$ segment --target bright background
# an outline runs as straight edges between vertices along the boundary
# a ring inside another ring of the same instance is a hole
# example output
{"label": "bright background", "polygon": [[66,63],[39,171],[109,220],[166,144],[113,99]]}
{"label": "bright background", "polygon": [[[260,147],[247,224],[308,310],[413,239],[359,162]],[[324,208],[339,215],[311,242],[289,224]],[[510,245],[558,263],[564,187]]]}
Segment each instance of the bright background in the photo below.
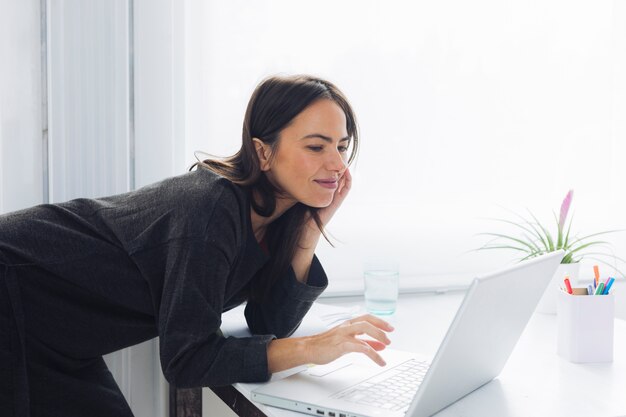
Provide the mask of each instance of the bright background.
{"label": "bright background", "polygon": [[[465,286],[473,275],[514,262],[514,252],[473,252],[488,240],[476,234],[487,231],[512,231],[484,217],[511,217],[505,208],[522,212],[528,208],[549,225],[568,189],[574,189],[575,231],[580,235],[626,226],[626,0],[474,0],[413,1],[405,0],[275,1],[151,0],[0,0],[0,214],[41,203],[125,192],[186,171],[196,150],[227,156],[238,150],[245,106],[255,86],[268,74],[312,73],[334,81],[350,99],[360,120],[362,149],[353,171],[355,181],[351,195],[329,226],[337,247],[321,244],[318,251],[332,283],[326,295],[360,291],[363,260],[376,257],[393,258],[400,264],[403,289],[426,290]],[[107,363],[137,417],[166,417],[168,408],[168,388],[160,370],[156,339],[106,356]],[[610,237],[615,254],[626,258],[626,232]],[[621,292],[615,309],[619,317],[626,318],[626,299]],[[591,264],[585,264],[581,276],[590,277]]]}
{"label": "bright background", "polygon": [[[626,226],[626,169],[621,156],[626,155],[626,46],[624,2],[594,1],[501,2],[489,0],[428,2],[400,1],[321,1],[306,9],[286,0],[251,2],[242,1],[195,3],[188,9],[187,78],[187,147],[221,155],[232,154],[239,147],[242,115],[253,87],[267,74],[308,72],[332,79],[347,94],[358,114],[362,136],[362,151],[353,172],[355,180],[351,195],[329,228],[339,241],[333,250],[328,245],[318,250],[333,280],[360,279],[363,260],[376,255],[398,258],[403,279],[424,278],[428,285],[456,282],[515,258],[514,252],[470,252],[487,241],[475,233],[514,230],[480,218],[510,216],[502,207],[524,212],[527,207],[555,230],[552,216],[569,189],[574,189],[575,231],[580,235]],[[626,235],[610,237],[618,253],[625,254]],[[191,152],[186,152],[186,163],[193,162]],[[591,274],[591,268],[583,268],[583,275]]]}
{"label": "bright background", "polygon": [[[625,228],[626,176],[626,50],[625,0],[524,2],[479,0],[469,3],[458,0],[435,2],[352,0],[315,2],[315,6],[284,0],[241,1],[101,0],[30,1],[13,4],[5,0],[2,44],[8,58],[2,61],[0,108],[0,213],[39,203],[123,192],[186,171],[196,149],[223,156],[238,150],[244,111],[252,90],[262,78],[272,74],[310,73],[331,79],[347,94],[358,114],[363,146],[353,172],[355,180],[352,194],[329,227],[337,248],[321,244],[318,253],[331,277],[330,290],[359,288],[364,258],[393,256],[400,264],[403,286],[462,286],[471,276],[515,260],[515,252],[473,252],[488,240],[477,233],[514,231],[484,217],[510,217],[505,208],[523,212],[528,208],[549,225],[568,189],[574,189],[575,232],[580,236],[602,230]],[[608,236],[617,255],[626,255],[626,233]],[[589,276],[592,268],[583,265],[582,276]]]}

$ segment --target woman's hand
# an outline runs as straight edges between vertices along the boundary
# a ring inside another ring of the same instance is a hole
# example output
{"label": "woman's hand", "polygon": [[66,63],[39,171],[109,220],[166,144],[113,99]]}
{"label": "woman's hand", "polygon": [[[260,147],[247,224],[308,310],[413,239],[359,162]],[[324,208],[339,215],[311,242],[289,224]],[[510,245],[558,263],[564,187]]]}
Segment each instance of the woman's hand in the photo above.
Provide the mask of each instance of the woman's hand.
{"label": "woman's hand", "polygon": [[[282,371],[293,367],[310,363],[317,364],[326,364],[348,353],[355,352],[363,353],[379,365],[384,366],[385,362],[377,352],[384,349],[390,342],[385,332],[393,331],[393,327],[385,321],[372,315],[364,315],[349,320],[327,331],[314,336],[273,340],[269,343],[267,352],[268,358],[268,368],[271,373]],[[367,335],[369,339],[358,338],[361,335]]]}
{"label": "woman's hand", "polygon": [[[309,218],[306,222],[306,226],[298,244],[298,247],[294,255],[292,262],[292,266],[297,280],[304,283],[308,278],[308,274],[312,259],[321,233],[314,219],[308,214]],[[343,174],[339,180],[338,186],[334,193],[332,203],[328,206],[318,210],[318,214],[323,225],[326,225],[340,206],[348,194],[352,183],[352,177],[347,167]]]}
{"label": "woman's hand", "polygon": [[[334,194],[333,199],[330,205],[326,207],[319,210],[318,212],[320,219],[324,225],[328,224],[335,213],[341,205],[347,196],[351,188],[352,182],[352,178],[348,167],[346,169],[341,177],[340,177],[338,186]],[[316,228],[318,228],[314,225],[311,225]]]}
{"label": "woman's hand", "polygon": [[[355,352],[363,353],[379,365],[384,366],[385,362],[377,352],[382,350],[391,343],[385,332],[393,331],[393,327],[385,321],[372,315],[364,315],[345,322],[323,333],[307,338],[308,363],[321,364],[326,364],[348,353]],[[360,335],[368,335],[371,339],[359,339]]]}

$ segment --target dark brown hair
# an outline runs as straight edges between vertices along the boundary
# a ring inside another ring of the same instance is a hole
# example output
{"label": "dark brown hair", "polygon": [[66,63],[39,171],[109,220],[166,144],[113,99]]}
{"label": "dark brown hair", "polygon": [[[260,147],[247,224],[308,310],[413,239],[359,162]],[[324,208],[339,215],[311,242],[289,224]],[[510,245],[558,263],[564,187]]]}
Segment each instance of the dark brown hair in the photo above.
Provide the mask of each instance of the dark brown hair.
{"label": "dark brown hair", "polygon": [[[257,154],[252,139],[257,138],[269,145],[273,153],[278,143],[281,131],[287,127],[297,115],[319,99],[329,99],[336,103],[345,113],[347,133],[352,139],[352,150],[348,159],[349,165],[357,155],[359,144],[358,129],[355,115],[347,99],[335,85],[325,80],[307,75],[295,76],[272,76],[262,81],[253,92],[248,104],[243,125],[241,148],[236,154],[223,159],[209,159],[193,164],[190,170],[199,165],[207,168],[243,187],[249,192],[252,209],[261,216],[268,217],[274,212],[276,205],[276,193],[281,191],[276,189],[261,170]],[[298,245],[306,220],[311,216],[324,236],[328,240],[318,214],[319,209],[298,203],[268,226],[265,237],[271,256],[269,261],[259,273],[258,279],[251,283],[249,297],[255,299],[265,298],[278,278],[286,274],[290,266]],[[255,201],[254,194],[260,198],[260,202]]]}

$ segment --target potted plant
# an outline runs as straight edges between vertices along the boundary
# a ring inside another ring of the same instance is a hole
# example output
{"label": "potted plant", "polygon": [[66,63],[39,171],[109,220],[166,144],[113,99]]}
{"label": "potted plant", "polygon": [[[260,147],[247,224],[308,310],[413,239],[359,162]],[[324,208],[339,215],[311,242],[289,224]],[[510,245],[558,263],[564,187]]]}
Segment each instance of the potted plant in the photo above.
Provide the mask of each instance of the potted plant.
{"label": "potted plant", "polygon": [[[599,232],[579,237],[571,233],[573,215],[568,217],[573,198],[573,190],[569,190],[561,205],[559,217],[554,213],[556,233],[551,233],[548,227],[544,226],[530,210],[527,218],[515,212],[516,220],[510,220],[498,218],[492,219],[512,226],[517,229],[518,234],[489,233],[481,233],[480,235],[491,236],[491,240],[477,250],[504,249],[520,253],[520,261],[558,250],[563,249],[565,254],[546,293],[540,302],[537,311],[551,313],[556,313],[556,292],[552,292],[567,275],[574,284],[578,281],[580,262],[583,258],[592,260],[613,267],[621,276],[625,276],[616,266],[617,261],[626,262],[621,258],[606,249],[611,247],[608,241],[598,240],[598,236],[616,232],[622,230],[611,230]],[[612,258],[613,263],[607,262],[607,257]]]}

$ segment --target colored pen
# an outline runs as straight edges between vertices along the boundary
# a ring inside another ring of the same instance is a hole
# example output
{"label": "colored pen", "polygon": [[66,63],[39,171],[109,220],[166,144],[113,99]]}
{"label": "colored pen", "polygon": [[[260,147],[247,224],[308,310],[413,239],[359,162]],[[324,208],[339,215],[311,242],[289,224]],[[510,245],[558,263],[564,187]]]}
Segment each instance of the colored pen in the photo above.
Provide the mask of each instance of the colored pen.
{"label": "colored pen", "polygon": [[598,288],[596,290],[595,295],[602,295],[603,293],[604,287],[604,283],[600,283],[598,286]]}
{"label": "colored pen", "polygon": [[590,283],[588,286],[588,295],[593,295],[594,292],[593,287]]}
{"label": "colored pen", "polygon": [[564,280],[564,281],[568,294],[572,294],[573,292],[569,278],[570,277],[566,277]]}
{"label": "colored pen", "polygon": [[608,281],[608,283],[605,287],[604,292],[604,294],[609,294],[609,291],[615,280],[614,278],[610,278]]}
{"label": "colored pen", "polygon": [[595,286],[596,288],[599,284],[599,282],[600,276],[599,269],[598,265],[595,265],[593,266],[595,278]]}

